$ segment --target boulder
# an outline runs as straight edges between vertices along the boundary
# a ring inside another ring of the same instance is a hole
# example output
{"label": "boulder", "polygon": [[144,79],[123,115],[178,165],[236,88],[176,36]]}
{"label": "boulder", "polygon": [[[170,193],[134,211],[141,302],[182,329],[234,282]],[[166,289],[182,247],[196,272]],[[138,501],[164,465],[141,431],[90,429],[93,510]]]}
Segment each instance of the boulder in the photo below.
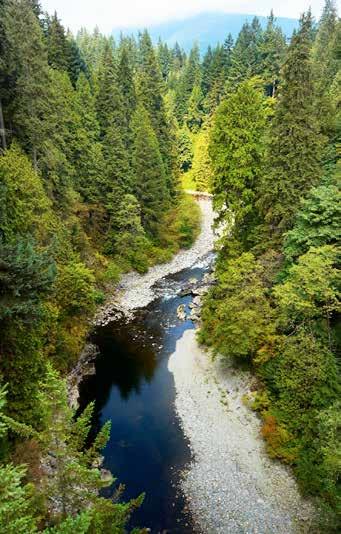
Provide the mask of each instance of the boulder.
{"label": "boulder", "polygon": [[181,320],[183,321],[186,320],[186,315],[185,306],[186,305],[182,304],[178,306],[177,311],[177,317]]}

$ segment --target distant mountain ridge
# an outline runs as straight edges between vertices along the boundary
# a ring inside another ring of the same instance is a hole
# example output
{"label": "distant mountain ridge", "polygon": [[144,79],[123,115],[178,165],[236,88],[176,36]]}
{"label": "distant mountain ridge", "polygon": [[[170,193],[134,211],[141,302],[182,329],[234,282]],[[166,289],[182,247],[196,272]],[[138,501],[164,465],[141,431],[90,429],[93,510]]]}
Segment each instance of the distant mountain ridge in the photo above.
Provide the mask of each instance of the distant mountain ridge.
{"label": "distant mountain ridge", "polygon": [[[207,12],[181,20],[175,20],[155,25],[147,26],[149,32],[154,43],[156,43],[160,36],[163,41],[172,46],[177,42],[187,51],[191,48],[194,42],[198,42],[201,52],[205,52],[209,45],[213,46],[224,41],[229,32],[235,40],[242,26],[246,22],[251,22],[255,15],[237,14],[231,14],[220,12]],[[294,29],[298,27],[298,20],[290,18],[277,17],[277,23],[282,29],[286,36],[290,37]],[[132,27],[128,28],[121,27],[113,29],[113,36],[118,40],[121,32],[126,35],[137,35],[139,31],[144,28]],[[267,17],[261,16],[257,16],[261,24],[264,28],[267,22]]]}

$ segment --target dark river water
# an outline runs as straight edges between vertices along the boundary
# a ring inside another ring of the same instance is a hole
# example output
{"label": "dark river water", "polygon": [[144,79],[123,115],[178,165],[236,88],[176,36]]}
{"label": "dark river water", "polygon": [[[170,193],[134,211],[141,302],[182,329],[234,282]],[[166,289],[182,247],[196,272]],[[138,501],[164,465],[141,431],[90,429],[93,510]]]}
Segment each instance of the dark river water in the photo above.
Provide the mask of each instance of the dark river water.
{"label": "dark river water", "polygon": [[195,328],[191,320],[181,321],[177,318],[176,311],[180,303],[188,306],[192,299],[191,295],[182,297],[178,294],[191,278],[201,279],[212,267],[213,255],[209,256],[193,267],[162,279],[155,287],[156,299],[147,307],[138,312],[134,320],[127,324],[115,322],[94,332],[92,341],[98,346],[100,353],[96,363],[96,374],[85,381],[81,388],[81,406],[85,406],[89,401],[95,400],[95,418],[94,431],[98,430],[107,420],[111,420],[111,437],[104,451],[104,467],[110,470],[120,483],[125,485],[124,500],[136,497],[144,491],[145,497],[143,505],[133,516],[131,525],[150,528],[152,533],[196,533],[179,486],[181,473],[191,459],[191,453],[174,408],[175,390],[173,376],[168,370],[168,358],[174,352],[177,340],[181,337],[185,330]]}

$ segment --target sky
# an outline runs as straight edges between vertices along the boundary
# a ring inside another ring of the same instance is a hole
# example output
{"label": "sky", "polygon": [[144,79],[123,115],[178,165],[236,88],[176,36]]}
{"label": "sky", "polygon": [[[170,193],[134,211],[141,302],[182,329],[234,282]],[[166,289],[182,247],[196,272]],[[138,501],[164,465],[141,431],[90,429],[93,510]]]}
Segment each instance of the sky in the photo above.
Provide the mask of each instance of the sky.
{"label": "sky", "polygon": [[[83,26],[91,30],[97,25],[102,32],[109,33],[113,28],[135,26],[146,27],[156,23],[185,18],[191,15],[209,11],[223,11],[229,13],[240,13],[262,15],[268,15],[272,7],[276,16],[298,18],[300,14],[311,6],[314,17],[319,17],[325,0],[194,0],[41,0],[41,4],[44,10],[52,13],[56,10],[64,25],[74,32]],[[335,0],[339,7],[341,0]]]}

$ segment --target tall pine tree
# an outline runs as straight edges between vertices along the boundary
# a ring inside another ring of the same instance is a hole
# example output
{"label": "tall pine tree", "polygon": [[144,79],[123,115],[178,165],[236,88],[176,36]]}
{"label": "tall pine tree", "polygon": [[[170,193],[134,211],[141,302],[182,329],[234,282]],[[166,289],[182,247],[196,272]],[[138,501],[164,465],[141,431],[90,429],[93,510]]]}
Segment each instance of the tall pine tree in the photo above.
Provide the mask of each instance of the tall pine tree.
{"label": "tall pine tree", "polygon": [[277,238],[292,225],[293,215],[296,211],[300,200],[307,192],[311,186],[317,183],[321,174],[320,162],[322,141],[319,131],[314,98],[314,87],[311,60],[311,42],[312,22],[311,13],[309,12],[301,17],[299,32],[294,33],[282,71],[282,83],[277,105],[271,128],[267,164],[268,171],[265,175],[260,191],[260,198],[259,202],[267,227],[268,234]]}

